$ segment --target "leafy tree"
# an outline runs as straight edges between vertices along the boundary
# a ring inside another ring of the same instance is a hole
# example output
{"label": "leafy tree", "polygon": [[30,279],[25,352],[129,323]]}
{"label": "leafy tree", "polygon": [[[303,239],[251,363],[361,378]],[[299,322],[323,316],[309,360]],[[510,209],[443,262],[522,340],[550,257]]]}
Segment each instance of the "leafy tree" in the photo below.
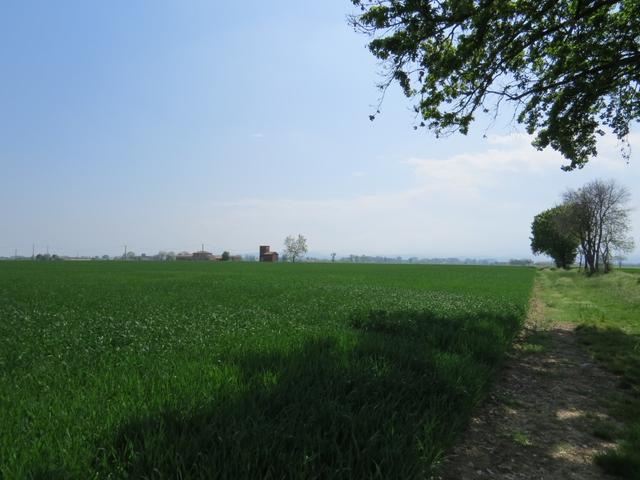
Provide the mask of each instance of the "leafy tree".
{"label": "leafy tree", "polygon": [[292,236],[287,236],[284,241],[284,247],[285,245],[284,254],[285,258],[290,260],[294,263],[301,258],[307,253],[307,246],[306,239],[303,235],[299,234],[296,239]]}
{"label": "leafy tree", "polygon": [[564,201],[569,213],[564,222],[566,229],[579,239],[580,245],[589,274],[593,274],[601,270],[608,272],[611,268],[611,260],[616,253],[624,253],[633,250],[633,239],[628,235],[630,230],[630,211],[627,205],[630,199],[629,190],[612,180],[607,181],[595,180],[576,190],[568,190],[564,195]]}
{"label": "leafy tree", "polygon": [[534,217],[531,229],[532,233],[531,242],[531,248],[534,254],[544,253],[553,259],[557,267],[568,269],[575,260],[579,243],[578,237],[564,227],[565,224],[564,219],[568,212],[568,207],[561,205],[544,211]]}
{"label": "leafy tree", "polygon": [[415,127],[426,126],[439,135],[455,131],[466,134],[478,110],[496,113],[503,101],[510,102],[515,108],[517,121],[525,125],[528,132],[536,135],[533,145],[540,150],[550,146],[570,161],[563,170],[581,169],[596,152],[596,134],[603,134],[601,126],[610,127],[618,139],[626,140],[630,122],[640,119],[640,2],[634,0],[352,0],[362,14],[351,16],[355,29],[372,36],[368,49],[385,64],[386,77],[381,86],[381,103],[390,84],[397,81],[407,96],[415,101],[414,108],[420,119]]}
{"label": "leafy tree", "polygon": [[230,253],[227,251],[223,251],[221,256],[221,260],[224,261],[229,261],[230,257]]}

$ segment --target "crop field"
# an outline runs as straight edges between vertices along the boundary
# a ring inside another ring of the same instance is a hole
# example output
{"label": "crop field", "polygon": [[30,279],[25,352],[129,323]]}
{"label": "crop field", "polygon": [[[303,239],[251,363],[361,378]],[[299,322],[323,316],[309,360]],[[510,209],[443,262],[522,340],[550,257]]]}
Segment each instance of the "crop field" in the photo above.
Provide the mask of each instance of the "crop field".
{"label": "crop field", "polygon": [[535,271],[528,268],[400,265],[104,262],[0,262],[0,478],[218,478],[222,479],[293,478],[426,478],[467,422],[474,407],[481,401],[526,313]]}
{"label": "crop field", "polygon": [[640,274],[640,267],[628,267],[620,269],[620,270],[627,273],[636,274]]}

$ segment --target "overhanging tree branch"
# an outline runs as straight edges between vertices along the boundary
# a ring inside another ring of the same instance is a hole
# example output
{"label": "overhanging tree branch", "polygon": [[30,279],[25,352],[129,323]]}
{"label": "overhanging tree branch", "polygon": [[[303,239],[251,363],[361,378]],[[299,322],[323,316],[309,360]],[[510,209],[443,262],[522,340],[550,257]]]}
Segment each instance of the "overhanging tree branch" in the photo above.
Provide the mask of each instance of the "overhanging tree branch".
{"label": "overhanging tree branch", "polygon": [[498,109],[504,98],[522,111],[515,117],[536,135],[535,145],[541,148],[549,146],[560,151],[571,162],[564,169],[581,168],[595,153],[595,136],[607,125],[621,140],[627,135],[630,122],[640,119],[640,100],[638,92],[640,77],[640,2],[605,0],[594,1],[474,0],[351,0],[363,13],[350,18],[356,29],[372,36],[369,48],[373,54],[390,67],[384,88],[399,82],[406,96],[416,100],[415,110],[422,118],[419,124],[435,130],[437,134],[450,130],[467,132],[477,110]]}

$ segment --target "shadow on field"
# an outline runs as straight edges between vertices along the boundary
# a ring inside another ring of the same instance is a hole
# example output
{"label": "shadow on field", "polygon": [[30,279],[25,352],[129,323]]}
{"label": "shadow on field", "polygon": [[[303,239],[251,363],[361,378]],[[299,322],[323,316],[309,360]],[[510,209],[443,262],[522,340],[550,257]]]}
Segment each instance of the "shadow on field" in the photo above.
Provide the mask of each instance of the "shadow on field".
{"label": "shadow on field", "polygon": [[98,475],[120,478],[212,478],[223,479],[316,478],[415,478],[427,474],[446,448],[466,424],[473,408],[484,395],[497,366],[519,325],[519,319],[512,316],[449,318],[413,311],[355,313],[350,320],[355,336],[313,339],[289,352],[255,353],[227,359],[239,372],[238,384],[194,411],[165,410],[146,418],[133,418],[111,437],[100,443],[93,467]]}

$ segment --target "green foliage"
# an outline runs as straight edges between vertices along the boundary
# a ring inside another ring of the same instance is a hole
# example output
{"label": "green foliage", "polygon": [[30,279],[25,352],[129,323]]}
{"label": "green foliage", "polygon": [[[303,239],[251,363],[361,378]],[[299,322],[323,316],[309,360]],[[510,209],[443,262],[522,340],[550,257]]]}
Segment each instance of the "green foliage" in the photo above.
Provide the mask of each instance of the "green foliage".
{"label": "green foliage", "polygon": [[563,226],[563,218],[568,215],[568,208],[565,206],[558,206],[553,208],[546,210],[535,216],[531,229],[532,233],[531,242],[531,246],[533,253],[537,254],[544,253],[554,259],[556,267],[568,269],[574,263],[577,253],[577,249],[579,245],[579,239],[570,232],[566,232]]}
{"label": "green foliage", "polygon": [[533,268],[320,264],[273,264],[222,262],[4,262],[0,268],[0,478],[424,478],[469,419],[470,412],[484,396],[505,351],[520,326],[530,293],[534,272]]}
{"label": "green foliage", "polygon": [[230,253],[228,251],[224,251],[223,253],[222,251],[221,260],[224,261],[228,261],[230,258]]}
{"label": "green foliage", "polygon": [[415,99],[415,110],[424,120],[418,125],[433,128],[437,134],[458,130],[466,135],[478,109],[488,112],[507,99],[517,110],[517,118],[535,138],[534,145],[540,149],[550,146],[571,161],[564,169],[580,168],[596,153],[596,137],[602,125],[610,127],[619,139],[626,139],[630,122],[640,118],[640,96],[638,92],[640,73],[640,2],[636,0],[579,2],[575,1],[499,0],[489,1],[451,0],[435,1],[413,0],[352,0],[353,4],[361,8],[362,14],[351,18],[355,27],[373,37],[369,45],[371,52],[388,66],[388,78],[380,87],[384,90],[393,82],[398,82],[407,97]]}

